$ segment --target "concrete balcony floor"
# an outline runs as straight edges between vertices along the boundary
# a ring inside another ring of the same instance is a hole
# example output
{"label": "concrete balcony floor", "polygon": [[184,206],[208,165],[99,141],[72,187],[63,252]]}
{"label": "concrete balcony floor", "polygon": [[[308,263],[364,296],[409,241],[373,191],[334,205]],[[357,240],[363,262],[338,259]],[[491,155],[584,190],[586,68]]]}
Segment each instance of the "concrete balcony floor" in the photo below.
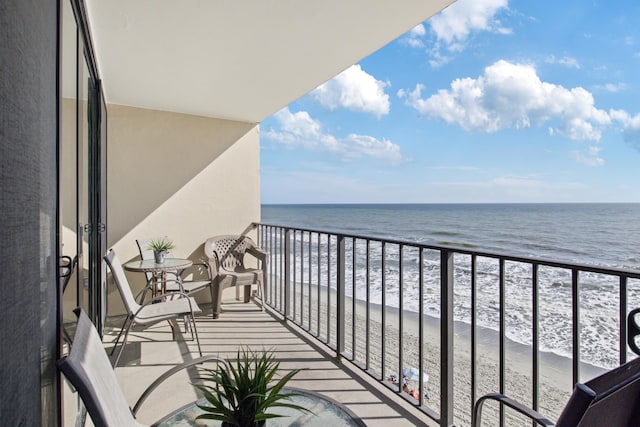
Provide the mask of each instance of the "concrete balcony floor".
{"label": "concrete balcony floor", "polygon": [[[203,312],[196,318],[203,354],[213,354],[228,358],[234,358],[238,349],[243,346],[259,351],[265,349],[273,351],[282,370],[303,369],[288,385],[314,391],[340,402],[358,416],[369,426],[390,426],[437,425],[433,421],[404,401],[393,397],[393,392],[359,371],[349,361],[335,360],[335,353],[320,344],[316,344],[305,332],[283,321],[269,310],[263,311],[252,302],[247,304],[236,302],[232,296],[224,299],[223,310],[219,319],[212,320],[210,307],[202,303]],[[131,406],[150,383],[170,367],[192,358],[199,357],[196,344],[188,333],[174,341],[168,323],[164,322],[148,329],[134,329],[116,370],[116,374]],[[195,390],[191,384],[198,371],[194,369],[176,375],[158,388],[144,404],[138,414],[138,419],[144,423],[151,423],[178,408],[193,401],[196,397]],[[118,328],[111,328],[104,337],[105,346],[109,351]]]}

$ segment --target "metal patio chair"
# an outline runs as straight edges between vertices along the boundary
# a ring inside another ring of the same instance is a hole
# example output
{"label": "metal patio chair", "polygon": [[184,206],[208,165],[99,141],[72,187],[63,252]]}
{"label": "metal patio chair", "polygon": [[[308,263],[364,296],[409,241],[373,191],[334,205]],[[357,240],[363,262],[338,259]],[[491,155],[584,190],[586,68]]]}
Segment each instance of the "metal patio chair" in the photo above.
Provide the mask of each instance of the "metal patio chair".
{"label": "metal patio chair", "polygon": [[[166,290],[170,292],[183,292],[189,295],[198,291],[209,288],[212,300],[214,296],[213,282],[209,264],[205,262],[195,262],[189,269],[180,271],[170,271],[167,273],[175,276],[173,280],[166,281]],[[154,259],[153,251],[148,248],[149,240],[135,240],[142,260]],[[186,271],[191,269],[192,267],[206,272],[207,279],[202,280],[186,280],[182,277]],[[147,280],[147,285],[143,291],[140,303],[144,302],[144,297],[149,287],[154,285],[156,279],[151,272],[144,272]],[[169,254],[166,256],[170,257],[173,255]]]}
{"label": "metal patio chair", "polygon": [[[202,312],[193,298],[189,297],[183,292],[171,292],[150,300],[142,305],[138,304],[135,299],[116,253],[111,249],[104,258],[109,267],[124,304],[127,315],[120,331],[115,341],[111,354],[114,352],[122,334],[126,329],[121,346],[113,366],[117,365],[127,340],[128,335],[133,324],[149,326],[165,320],[170,321],[174,334],[178,327],[175,320],[179,318],[184,318],[192,323],[192,340],[194,333],[200,355],[202,355],[194,314]],[[167,299],[175,296],[179,297],[175,299]]]}
{"label": "metal patio chair", "polygon": [[96,427],[139,427],[144,426],[136,420],[136,414],[142,404],[148,397],[162,382],[183,369],[210,361],[215,361],[222,364],[229,370],[227,362],[216,356],[210,355],[189,361],[171,368],[153,382],[142,394],[132,409],[129,407],[110,362],[103,347],[101,339],[92,323],[82,309],[76,308],[74,312],[78,318],[76,331],[69,355],[58,360],[57,365],[67,379],[78,392],[93,422]]}
{"label": "metal patio chair", "polygon": [[[236,299],[239,299],[239,287],[244,285],[244,303],[250,302],[251,285],[257,285],[262,310],[264,310],[265,287],[266,271],[268,259],[268,254],[256,245],[254,241],[247,236],[237,235],[220,235],[209,238],[205,243],[204,247],[205,255],[209,258],[215,290],[212,300],[214,318],[219,317],[222,293],[225,288],[236,286]],[[246,268],[244,260],[246,254],[252,255],[261,262],[261,268]]]}
{"label": "metal patio chair", "polygon": [[477,427],[481,426],[481,411],[484,403],[488,400],[494,400],[524,415],[540,425],[545,426],[570,427],[634,427],[640,425],[640,357],[605,373],[583,384],[577,384],[566,406],[555,424],[538,412],[502,394],[492,393],[483,396],[475,403],[472,426]]}

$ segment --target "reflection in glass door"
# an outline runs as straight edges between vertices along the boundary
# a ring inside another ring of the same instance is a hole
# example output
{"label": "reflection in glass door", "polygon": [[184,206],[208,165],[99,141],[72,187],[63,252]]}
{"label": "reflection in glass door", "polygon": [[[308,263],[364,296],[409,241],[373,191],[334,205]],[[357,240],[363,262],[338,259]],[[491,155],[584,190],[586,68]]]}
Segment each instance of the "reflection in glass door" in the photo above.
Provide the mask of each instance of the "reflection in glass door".
{"label": "reflection in glass door", "polygon": [[[94,61],[91,52],[90,40],[83,32],[86,27],[82,0],[60,0],[62,16],[60,66],[60,116],[59,171],[59,236],[60,254],[77,261],[62,294],[59,313],[61,342],[73,340],[75,320],[72,310],[78,306],[83,308],[102,333],[106,311],[104,300],[105,270],[102,258],[105,251],[106,233],[106,110]],[[63,399],[77,399],[77,394],[63,392]],[[61,353],[67,350],[68,346],[61,346]]]}
{"label": "reflection in glass door", "polygon": [[91,317],[88,298],[89,278],[89,248],[91,232],[91,224],[89,210],[90,172],[89,157],[91,140],[88,113],[88,99],[91,88],[91,79],[85,56],[79,53],[80,63],[78,74],[78,91],[79,95],[77,108],[78,116],[78,162],[77,166],[78,180],[78,197],[77,201],[78,229],[78,238],[77,245],[79,282],[78,287],[78,303]]}
{"label": "reflection in glass door", "polygon": [[79,23],[83,20],[82,3],[75,0],[62,0],[62,6],[61,101],[60,188],[60,242],[61,254],[77,261],[76,267],[69,281],[62,298],[62,312],[63,322],[72,328],[74,321],[72,310],[77,306],[82,307],[102,332],[105,307],[104,299],[105,277],[102,257],[105,251],[106,169],[106,111],[94,62],[87,44],[88,38],[79,30],[86,27]]}
{"label": "reflection in glass door", "polygon": [[[78,50],[79,46],[78,31],[71,3],[67,0],[62,2],[62,50],[60,54],[61,58],[61,126],[59,162],[59,198],[60,238],[60,254],[68,259],[78,261],[78,187],[78,166],[81,162],[78,150],[78,68]],[[72,261],[70,272],[64,272],[70,275],[63,282],[63,289],[61,305],[61,320],[64,328],[63,338],[69,340],[73,335],[74,316],[71,310],[79,305],[81,297],[78,292],[83,279],[81,270]]]}

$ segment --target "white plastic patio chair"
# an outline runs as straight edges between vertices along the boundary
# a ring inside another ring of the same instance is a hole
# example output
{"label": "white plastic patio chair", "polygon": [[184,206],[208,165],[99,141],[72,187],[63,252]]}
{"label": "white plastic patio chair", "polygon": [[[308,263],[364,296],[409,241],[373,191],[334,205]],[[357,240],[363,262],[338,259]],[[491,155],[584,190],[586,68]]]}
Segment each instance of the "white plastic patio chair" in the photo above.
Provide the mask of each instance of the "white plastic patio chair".
{"label": "white plastic patio chair", "polygon": [[[244,303],[250,302],[251,285],[257,285],[262,310],[264,310],[265,284],[268,254],[256,245],[252,239],[247,236],[239,235],[222,235],[209,238],[204,245],[205,255],[209,258],[215,290],[212,300],[213,319],[219,317],[222,293],[225,288],[236,286],[236,299],[239,299],[239,287],[244,285]],[[261,268],[246,268],[244,260],[246,254],[250,254],[261,261]]]}
{"label": "white plastic patio chair", "polygon": [[[115,252],[112,248],[104,258],[110,268],[114,280],[123,300],[127,315],[122,327],[115,341],[111,354],[115,351],[121,336],[126,327],[123,341],[113,366],[117,365],[126,343],[129,332],[133,324],[149,326],[165,320],[169,320],[174,331],[178,328],[175,319],[184,318],[192,322],[192,338],[194,333],[200,355],[202,355],[194,314],[202,312],[194,299],[189,297],[183,292],[171,292],[151,300],[141,305],[137,303],[132,292],[121,264]],[[166,299],[173,296],[179,296],[175,299]]]}

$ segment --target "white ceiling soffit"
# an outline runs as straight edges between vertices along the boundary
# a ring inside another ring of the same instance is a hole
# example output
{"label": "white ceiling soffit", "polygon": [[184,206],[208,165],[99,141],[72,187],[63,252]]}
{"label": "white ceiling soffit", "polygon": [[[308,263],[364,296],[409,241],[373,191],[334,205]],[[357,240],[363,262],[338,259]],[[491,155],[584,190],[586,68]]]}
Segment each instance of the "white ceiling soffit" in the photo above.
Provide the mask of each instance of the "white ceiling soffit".
{"label": "white ceiling soffit", "polygon": [[118,104],[249,122],[259,122],[435,14],[454,0],[146,0],[87,0],[86,4],[99,68],[108,103]]}

